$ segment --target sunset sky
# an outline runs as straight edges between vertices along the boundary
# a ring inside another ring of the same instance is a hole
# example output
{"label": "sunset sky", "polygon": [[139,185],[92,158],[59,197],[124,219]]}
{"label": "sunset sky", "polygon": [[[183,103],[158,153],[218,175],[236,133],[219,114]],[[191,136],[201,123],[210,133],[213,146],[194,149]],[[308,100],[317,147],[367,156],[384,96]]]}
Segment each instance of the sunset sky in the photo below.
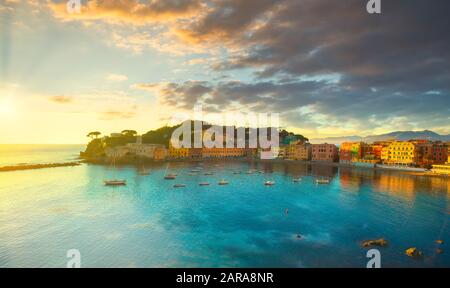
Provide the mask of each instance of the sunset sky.
{"label": "sunset sky", "polygon": [[401,130],[431,130],[443,134],[450,134],[450,0],[414,0],[382,1],[382,15],[367,14],[365,0],[348,0],[344,1],[314,0],[98,0],[82,1],[81,14],[67,14],[66,1],[0,0],[0,143],[86,143],[86,133],[96,130],[106,133],[134,129],[142,133],[166,124],[175,112],[191,112],[194,104],[202,104],[205,111],[213,113],[234,111],[280,113],[282,126],[311,138],[348,135],[363,136]]}

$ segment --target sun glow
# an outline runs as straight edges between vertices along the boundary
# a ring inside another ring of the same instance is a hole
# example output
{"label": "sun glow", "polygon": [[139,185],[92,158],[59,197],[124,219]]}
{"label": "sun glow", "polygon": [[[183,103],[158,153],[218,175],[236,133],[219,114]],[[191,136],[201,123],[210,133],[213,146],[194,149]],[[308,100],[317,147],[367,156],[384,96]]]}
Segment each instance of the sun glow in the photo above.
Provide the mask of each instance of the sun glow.
{"label": "sun glow", "polygon": [[0,117],[10,117],[14,115],[15,115],[15,111],[13,103],[10,100],[6,99],[0,99]]}

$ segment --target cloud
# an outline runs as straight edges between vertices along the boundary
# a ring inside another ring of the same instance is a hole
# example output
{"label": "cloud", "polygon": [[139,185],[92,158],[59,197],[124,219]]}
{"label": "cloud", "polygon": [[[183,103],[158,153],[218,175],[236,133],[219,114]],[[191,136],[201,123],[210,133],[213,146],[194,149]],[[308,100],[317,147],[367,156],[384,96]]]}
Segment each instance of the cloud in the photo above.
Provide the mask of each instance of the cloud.
{"label": "cloud", "polygon": [[159,98],[160,103],[169,107],[192,111],[195,105],[201,104],[204,111],[213,113],[218,112],[233,111],[267,113],[279,113],[282,117],[284,124],[304,129],[313,129],[341,131],[368,131],[372,129],[382,129],[390,126],[421,129],[439,127],[442,131],[442,126],[448,125],[449,113],[448,97],[440,94],[430,94],[425,98],[422,93],[405,96],[385,95],[377,93],[376,97],[370,89],[364,91],[341,88],[340,83],[330,82],[326,80],[297,80],[288,82],[270,80],[253,82],[229,81],[218,82],[208,81],[188,81],[181,83],[143,83],[132,86],[136,88],[156,92]]}
{"label": "cloud", "polygon": [[[432,4],[422,0],[383,1],[383,14],[371,15],[366,12],[366,1],[356,0],[339,1],[317,0],[222,0],[184,1],[142,1],[89,1],[80,15],[63,15],[54,10],[55,15],[61,19],[95,21],[111,24],[113,45],[139,53],[149,48],[173,54],[197,53],[204,50],[211,56],[206,63],[212,63],[209,81],[183,81],[164,83],[136,84],[134,88],[156,91],[162,104],[182,109],[190,109],[198,102],[209,110],[228,109],[240,109],[281,112],[291,124],[301,121],[311,127],[348,127],[352,129],[380,129],[381,125],[427,128],[439,127],[449,133],[450,91],[450,35],[447,30],[449,25],[447,13],[450,9],[450,2],[446,0],[435,0]],[[233,81],[215,77],[231,71],[254,75],[254,79],[245,76],[245,81]],[[129,30],[118,31],[117,23],[133,24]]]}
{"label": "cloud", "polygon": [[107,75],[106,79],[109,81],[118,82],[123,82],[128,80],[128,77],[126,75],[118,74],[111,74]]}
{"label": "cloud", "polygon": [[135,117],[136,116],[136,112],[134,111],[127,111],[111,110],[107,110],[109,111],[105,111],[100,114],[100,119],[103,120],[107,120],[126,119],[130,119]]}
{"label": "cloud", "polygon": [[99,20],[111,23],[129,23],[137,25],[141,25],[161,21],[166,21],[193,16],[197,10],[201,8],[201,0],[186,0],[182,1],[176,0],[154,0],[145,2],[136,0],[88,0],[81,6],[81,13],[67,13],[66,1],[62,1],[58,3],[50,2],[48,5],[55,17],[67,21],[78,20],[91,21],[95,21]]}
{"label": "cloud", "polygon": [[73,102],[73,98],[69,96],[60,95],[58,96],[53,96],[49,98],[49,100],[55,103],[62,104],[66,104],[71,103]]}

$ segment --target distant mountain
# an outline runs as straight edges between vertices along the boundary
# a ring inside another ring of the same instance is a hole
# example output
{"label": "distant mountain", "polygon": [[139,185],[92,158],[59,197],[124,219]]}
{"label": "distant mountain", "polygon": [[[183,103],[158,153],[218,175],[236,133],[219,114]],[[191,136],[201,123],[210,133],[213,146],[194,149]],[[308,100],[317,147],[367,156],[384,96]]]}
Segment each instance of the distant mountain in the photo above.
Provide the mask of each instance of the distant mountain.
{"label": "distant mountain", "polygon": [[429,130],[422,131],[398,131],[385,134],[377,135],[371,135],[366,137],[354,136],[333,137],[312,139],[310,142],[314,144],[320,143],[339,144],[346,142],[354,142],[361,141],[369,143],[377,141],[396,140],[401,141],[405,141],[415,139],[424,139],[432,141],[450,141],[450,135],[441,135]]}

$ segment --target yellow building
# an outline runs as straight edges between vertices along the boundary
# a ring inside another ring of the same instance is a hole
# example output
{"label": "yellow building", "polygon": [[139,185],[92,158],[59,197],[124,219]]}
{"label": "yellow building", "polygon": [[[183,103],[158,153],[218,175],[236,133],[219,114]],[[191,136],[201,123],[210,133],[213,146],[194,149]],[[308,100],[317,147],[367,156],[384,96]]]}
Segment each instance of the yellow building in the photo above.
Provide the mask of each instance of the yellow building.
{"label": "yellow building", "polygon": [[164,147],[160,147],[156,149],[155,148],[154,155],[154,160],[164,160],[166,158],[168,153],[167,154],[167,149]]}
{"label": "yellow building", "polygon": [[287,147],[286,157],[289,159],[294,160],[298,160],[307,161],[311,160],[311,155],[312,151],[311,146],[310,144],[292,144]]}
{"label": "yellow building", "polygon": [[171,143],[169,143],[169,147],[168,156],[171,158],[188,158],[189,156],[189,148],[177,148],[173,147]]}
{"label": "yellow building", "polygon": [[[382,152],[382,156],[383,160],[389,164],[413,165],[418,163],[418,155],[417,146],[414,142],[395,141],[388,146],[386,150],[383,148]],[[387,151],[387,155],[385,154]]]}

